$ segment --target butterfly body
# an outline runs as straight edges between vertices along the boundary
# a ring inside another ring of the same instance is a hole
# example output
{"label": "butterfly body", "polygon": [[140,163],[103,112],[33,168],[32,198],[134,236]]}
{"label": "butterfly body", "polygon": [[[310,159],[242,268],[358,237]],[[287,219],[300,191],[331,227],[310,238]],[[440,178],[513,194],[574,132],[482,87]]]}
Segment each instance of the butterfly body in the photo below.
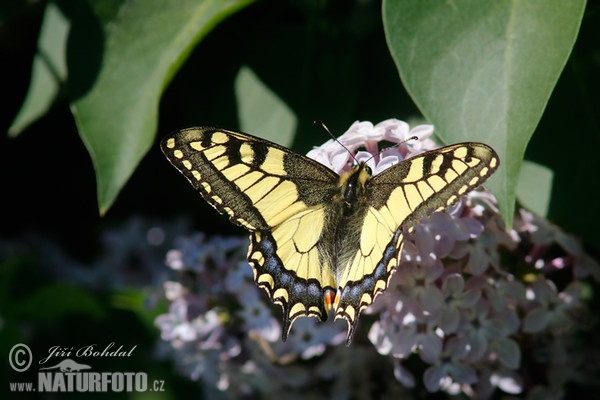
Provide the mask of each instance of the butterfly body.
{"label": "butterfly body", "polygon": [[213,128],[202,127],[184,130],[163,140],[162,149],[174,166],[179,169],[210,204],[222,213],[228,214],[231,221],[251,231],[248,258],[258,285],[264,288],[274,302],[282,305],[284,314],[283,339],[285,340],[295,319],[302,316],[314,316],[324,321],[331,310],[337,318],[347,319],[349,327],[347,343],[351,341],[360,314],[388,284],[390,278],[398,264],[403,239],[402,226],[412,226],[418,219],[455,201],[458,196],[481,184],[497,168],[498,160],[493,150],[483,144],[465,143],[427,152],[399,163],[374,176],[366,163],[359,163],[341,176],[320,163],[278,145],[244,133]]}

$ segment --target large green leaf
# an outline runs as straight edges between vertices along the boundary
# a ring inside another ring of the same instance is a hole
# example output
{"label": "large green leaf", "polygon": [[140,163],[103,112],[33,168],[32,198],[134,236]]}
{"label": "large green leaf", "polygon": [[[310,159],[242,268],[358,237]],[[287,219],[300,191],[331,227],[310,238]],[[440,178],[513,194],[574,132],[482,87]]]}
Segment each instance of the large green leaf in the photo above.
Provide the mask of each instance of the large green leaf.
{"label": "large green leaf", "polygon": [[107,1],[97,0],[92,2],[89,10],[80,2],[69,39],[68,60],[70,77],[69,86],[71,95],[75,97],[72,106],[79,132],[91,156],[96,173],[99,209],[102,215],[110,207],[142,158],[153,143],[157,122],[157,111],[162,91],[196,43],[212,29],[220,20],[249,3],[249,0],[232,0],[224,1],[210,0],[154,1],[150,2],[132,1]]}
{"label": "large green leaf", "polygon": [[262,137],[285,146],[290,147],[292,143],[297,124],[297,119],[294,113],[284,101],[259,79],[249,67],[244,66],[240,70],[235,81],[235,89],[240,125],[242,131]]}
{"label": "large green leaf", "polygon": [[512,221],[516,186],[526,146],[540,119],[551,93],[572,49],[580,24],[585,4],[584,0],[563,1],[559,0],[502,0],[491,2],[476,0],[457,0],[450,2],[435,0],[406,0],[402,1],[384,1],[383,11],[384,25],[389,47],[405,86],[422,112],[436,127],[437,134],[447,142],[475,140],[487,143],[496,149],[502,160],[501,168],[490,181],[489,186],[495,194],[507,225]]}
{"label": "large green leaf", "polygon": [[542,165],[524,159],[521,170],[516,190],[517,197],[521,204],[530,210],[543,217],[547,217],[552,191],[553,178],[554,174],[552,170]]}
{"label": "large green leaf", "polygon": [[24,103],[8,131],[9,136],[15,137],[33,122],[46,113],[55,100],[65,82],[67,75],[67,70],[65,56],[66,41],[70,25],[68,19],[63,15],[55,4],[51,3],[46,7],[38,41],[37,51],[34,57],[32,68],[30,85]]}

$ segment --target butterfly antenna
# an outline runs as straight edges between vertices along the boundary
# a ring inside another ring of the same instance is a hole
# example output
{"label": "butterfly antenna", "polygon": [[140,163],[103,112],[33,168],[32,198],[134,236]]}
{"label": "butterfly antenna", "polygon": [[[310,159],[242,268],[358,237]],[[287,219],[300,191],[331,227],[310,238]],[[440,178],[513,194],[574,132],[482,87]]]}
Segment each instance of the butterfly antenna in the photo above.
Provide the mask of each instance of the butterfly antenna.
{"label": "butterfly antenna", "polygon": [[332,139],[345,149],[352,158],[354,162],[358,164],[358,162],[353,153],[343,144],[334,136],[328,128],[322,121],[318,120],[314,120],[313,122],[315,125],[319,125],[329,134]]}
{"label": "butterfly antenna", "polygon": [[398,143],[391,147],[397,147],[403,144],[412,140],[417,140],[418,142],[419,138],[415,135],[412,136],[403,140],[399,143]]}
{"label": "butterfly antenna", "polygon": [[372,155],[369,159],[366,160],[368,161],[372,159],[377,155],[379,157],[384,150],[391,149],[399,146],[409,141],[414,140],[419,140],[419,138],[415,135],[405,139],[400,142],[393,145],[393,146],[382,148],[384,149],[379,150],[377,154],[376,155]]}

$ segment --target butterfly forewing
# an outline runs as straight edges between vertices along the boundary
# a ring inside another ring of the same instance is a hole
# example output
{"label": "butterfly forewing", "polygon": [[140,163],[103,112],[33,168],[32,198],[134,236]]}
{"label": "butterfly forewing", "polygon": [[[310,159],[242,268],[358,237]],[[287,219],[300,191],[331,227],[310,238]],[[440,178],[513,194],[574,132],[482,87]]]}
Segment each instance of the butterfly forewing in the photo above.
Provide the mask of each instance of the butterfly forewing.
{"label": "butterfly forewing", "polygon": [[[337,175],[326,167],[314,161],[306,163],[307,158],[275,144],[247,134],[213,128],[190,128],[162,140],[161,148],[171,163],[179,170],[213,207],[221,213],[227,213],[231,221],[252,231],[270,229],[306,208],[327,201],[328,194],[337,181]],[[303,182],[301,189],[295,182]]]}
{"label": "butterfly forewing", "polygon": [[455,202],[459,196],[466,193],[480,185],[495,171],[499,163],[496,153],[487,145],[469,142],[447,146],[442,148],[426,152],[389,168],[371,179],[368,184],[366,196],[370,198],[371,206],[379,211],[386,208],[393,220],[399,224],[413,223],[417,220],[437,210],[445,207]]}
{"label": "butterfly forewing", "polygon": [[[499,161],[494,151],[486,145],[475,143],[463,143],[428,152],[402,162],[371,178],[365,175],[351,179],[353,174],[365,174],[365,168],[357,167],[342,177],[315,161],[276,144],[244,133],[203,127],[184,130],[163,140],[161,146],[168,159],[218,212],[229,214],[231,221],[251,231],[248,259],[253,268],[255,280],[284,311],[283,340],[287,337],[294,319],[303,316],[314,316],[325,321],[329,309],[333,308],[337,317],[346,318],[349,326],[347,343],[352,339],[361,311],[372,303],[376,296],[387,288],[390,277],[398,264],[402,245],[402,226],[412,226],[418,219],[454,202],[459,196],[480,185],[497,168]],[[363,186],[361,192],[347,182]]]}

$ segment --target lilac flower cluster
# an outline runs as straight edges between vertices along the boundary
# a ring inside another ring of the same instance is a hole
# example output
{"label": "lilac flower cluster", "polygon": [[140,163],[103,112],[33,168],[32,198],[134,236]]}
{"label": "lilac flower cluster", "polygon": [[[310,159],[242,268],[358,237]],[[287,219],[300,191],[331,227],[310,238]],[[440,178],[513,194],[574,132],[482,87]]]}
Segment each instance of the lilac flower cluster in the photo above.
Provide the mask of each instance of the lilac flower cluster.
{"label": "lilac flower cluster", "polygon": [[[406,232],[402,260],[387,289],[362,316],[359,331],[350,348],[339,344],[345,339],[345,322],[317,324],[314,318],[297,319],[287,342],[281,342],[280,311],[252,281],[252,270],[245,260],[248,240],[233,238],[206,238],[201,234],[182,240],[167,256],[167,264],[181,276],[163,283],[170,306],[169,312],[155,320],[180,369],[190,377],[202,381],[207,392],[228,397],[250,396],[304,398],[366,398],[392,396],[417,397],[418,388],[487,399],[497,392],[531,398],[560,398],[564,393],[566,383],[581,378],[581,367],[589,353],[576,349],[575,340],[582,330],[576,318],[586,311],[586,282],[600,281],[600,265],[584,252],[580,242],[547,221],[521,208],[516,213],[512,230],[506,231],[493,196],[481,188],[464,197],[446,212],[435,213],[416,224],[412,233]],[[356,122],[338,141],[354,154],[355,161],[367,161],[375,174],[406,158],[436,147],[430,137],[434,128],[423,124],[412,129],[403,121],[387,120],[374,126],[368,122]],[[353,161],[348,151],[332,140],[308,154],[339,173],[349,169]],[[380,152],[380,142],[401,143]],[[535,375],[528,371],[528,365],[536,365]],[[405,140],[416,135],[420,140]]]}

